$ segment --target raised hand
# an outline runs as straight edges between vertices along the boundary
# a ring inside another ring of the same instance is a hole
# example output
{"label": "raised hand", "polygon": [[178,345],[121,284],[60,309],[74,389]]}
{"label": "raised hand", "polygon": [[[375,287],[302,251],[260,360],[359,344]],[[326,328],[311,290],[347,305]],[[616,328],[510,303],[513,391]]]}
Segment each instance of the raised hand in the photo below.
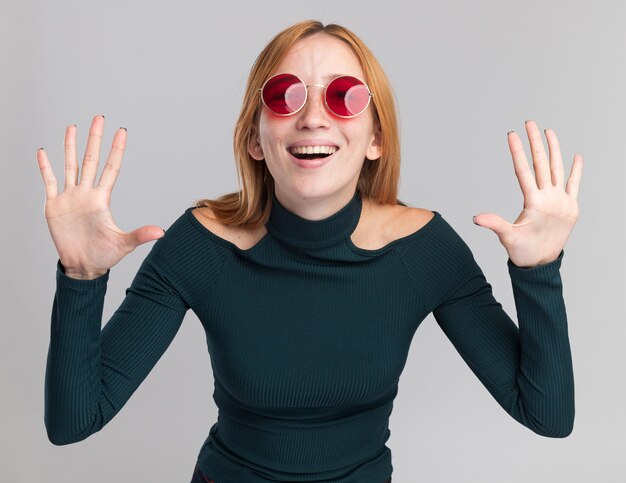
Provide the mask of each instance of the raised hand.
{"label": "raised hand", "polygon": [[564,188],[564,171],[560,148],[555,132],[549,128],[545,130],[549,148],[549,161],[546,155],[538,125],[533,121],[526,121],[526,129],[530,144],[535,176],[530,168],[519,136],[512,130],[508,135],[508,141],[513,160],[515,173],[518,179],[524,198],[523,210],[513,224],[492,213],[479,214],[474,217],[474,223],[493,230],[506,250],[512,263],[522,268],[530,268],[548,263],[558,258],[577,220],[579,213],[577,198],[582,172],[583,162],[581,154],[575,154],[570,175]]}
{"label": "raised hand", "polygon": [[39,148],[36,155],[46,189],[46,198],[44,210],[50,232],[66,274],[75,278],[92,279],[103,274],[139,245],[162,237],[164,232],[159,226],[147,225],[127,233],[119,229],[114,222],[110,208],[111,192],[121,167],[122,158],[126,144],[127,132],[125,128],[120,128],[115,134],[110,153],[98,184],[94,186],[99,163],[100,147],[104,125],[104,116],[94,116],[89,132],[86,149],[82,165],[82,173],[79,180],[76,147],[76,128],[73,124],[67,127],[65,135],[65,187],[62,193],[58,193],[57,181],[44,150]]}

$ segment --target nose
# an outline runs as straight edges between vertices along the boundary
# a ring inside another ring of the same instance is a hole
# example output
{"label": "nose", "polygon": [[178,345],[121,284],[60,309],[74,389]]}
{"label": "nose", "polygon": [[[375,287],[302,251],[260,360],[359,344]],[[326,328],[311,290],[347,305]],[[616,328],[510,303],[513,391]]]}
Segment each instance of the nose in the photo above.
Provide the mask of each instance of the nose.
{"label": "nose", "polygon": [[324,99],[325,91],[324,86],[319,84],[314,84],[307,86],[307,99],[305,105],[299,113],[297,124],[297,129],[309,128],[311,129],[325,127],[329,127],[330,123],[330,113],[327,111]]}

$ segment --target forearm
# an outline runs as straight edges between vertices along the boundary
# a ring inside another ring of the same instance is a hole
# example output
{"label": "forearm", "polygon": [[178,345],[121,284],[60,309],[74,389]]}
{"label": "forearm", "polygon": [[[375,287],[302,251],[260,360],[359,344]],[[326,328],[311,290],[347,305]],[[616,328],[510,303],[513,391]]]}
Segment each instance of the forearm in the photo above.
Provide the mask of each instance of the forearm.
{"label": "forearm", "polygon": [[53,304],[51,323],[50,342],[47,359],[45,385],[45,423],[49,438],[54,444],[65,444],[81,440],[102,427],[101,413],[99,409],[100,391],[100,337],[104,298],[108,279],[108,273],[103,277],[86,283],[57,272],[57,290]]}
{"label": "forearm", "polygon": [[45,423],[50,441],[56,444],[66,444],[79,441],[98,431],[117,414],[148,374],[173,340],[189,307],[171,285],[167,274],[151,252],[142,264],[133,281],[126,291],[126,297],[110,319],[101,330],[103,307],[108,273],[95,280],[77,280],[65,275],[59,266],[57,273],[57,288],[53,308],[45,387]]}
{"label": "forearm", "polygon": [[574,417],[572,364],[567,333],[567,323],[559,273],[560,257],[550,264],[532,269],[522,269],[509,264],[519,328],[503,309],[501,304],[494,298],[491,286],[473,259],[456,274],[461,282],[434,311],[435,318],[467,364],[500,405],[517,421],[539,434],[551,437],[565,437],[571,432]]}
{"label": "forearm", "polygon": [[517,377],[519,392],[515,410],[520,421],[535,431],[546,436],[564,437],[572,432],[574,417],[574,383],[571,351],[569,342],[566,310],[562,292],[562,283],[558,269],[563,253],[558,259],[548,264],[528,270],[509,264],[519,327],[520,362]]}

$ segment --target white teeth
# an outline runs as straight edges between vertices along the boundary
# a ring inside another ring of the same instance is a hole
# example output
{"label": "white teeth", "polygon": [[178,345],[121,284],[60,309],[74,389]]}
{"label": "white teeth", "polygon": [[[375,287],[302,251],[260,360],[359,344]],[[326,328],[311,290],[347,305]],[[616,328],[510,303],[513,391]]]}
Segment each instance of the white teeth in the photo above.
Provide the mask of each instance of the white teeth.
{"label": "white teeth", "polygon": [[321,146],[299,146],[290,148],[290,152],[293,154],[312,154],[319,153],[330,154],[334,154],[337,148],[334,146]]}

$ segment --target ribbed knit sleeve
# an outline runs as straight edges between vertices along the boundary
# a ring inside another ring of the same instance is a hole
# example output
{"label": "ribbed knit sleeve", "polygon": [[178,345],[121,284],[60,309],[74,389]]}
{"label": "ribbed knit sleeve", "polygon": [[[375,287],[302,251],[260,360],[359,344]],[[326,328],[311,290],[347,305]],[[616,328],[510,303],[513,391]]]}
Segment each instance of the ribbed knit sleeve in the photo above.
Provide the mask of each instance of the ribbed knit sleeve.
{"label": "ribbed knit sleeve", "polygon": [[99,278],[91,280],[74,279],[66,275],[59,259],[57,263],[56,279],[57,285],[53,303],[50,337],[45,379],[45,424],[50,442],[60,445],[79,441],[98,431],[114,417],[145,378],[173,340],[189,307],[187,302],[176,289],[172,272],[161,254],[167,245],[168,231],[165,236],[155,242],[150,252],[141,265],[120,306],[101,331],[103,306],[110,270]]}
{"label": "ribbed knit sleeve", "polygon": [[466,244],[450,228],[443,243],[451,256],[441,265],[439,273],[453,281],[433,309],[435,319],[461,356],[495,399],[513,418],[539,435],[560,438],[568,436],[573,429],[574,413],[574,383],[566,313],[562,292],[562,284],[559,271],[564,251],[552,262],[532,268],[519,268],[508,259],[507,263],[512,285],[519,328],[494,298],[491,287]]}

